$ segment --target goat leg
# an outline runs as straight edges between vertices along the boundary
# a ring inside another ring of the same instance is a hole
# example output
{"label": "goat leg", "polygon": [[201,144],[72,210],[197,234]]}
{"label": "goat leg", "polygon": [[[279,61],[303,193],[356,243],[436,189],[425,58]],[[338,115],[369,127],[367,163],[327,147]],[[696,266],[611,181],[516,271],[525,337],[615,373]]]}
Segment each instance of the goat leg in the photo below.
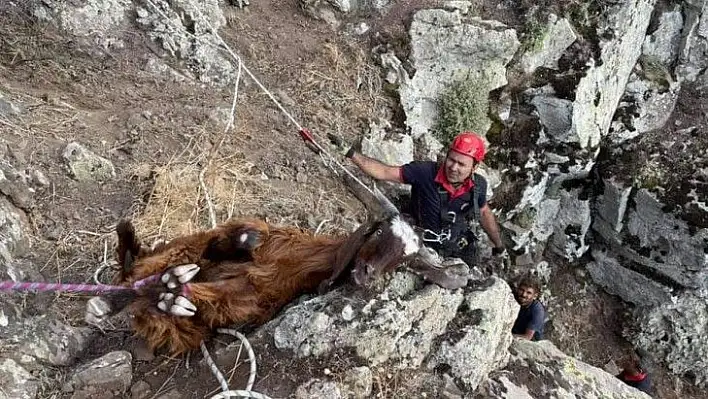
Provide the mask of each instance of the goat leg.
{"label": "goat leg", "polygon": [[134,291],[118,291],[91,298],[87,303],[85,317],[85,321],[89,324],[100,326],[102,324],[112,316],[120,312],[138,296],[138,293]]}

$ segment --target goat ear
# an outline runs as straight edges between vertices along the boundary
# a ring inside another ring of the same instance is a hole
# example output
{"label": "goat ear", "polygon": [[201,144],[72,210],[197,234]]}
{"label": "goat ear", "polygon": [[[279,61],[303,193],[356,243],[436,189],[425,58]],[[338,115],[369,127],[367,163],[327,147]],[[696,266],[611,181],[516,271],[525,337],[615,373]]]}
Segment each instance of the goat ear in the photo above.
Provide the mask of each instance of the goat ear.
{"label": "goat ear", "polygon": [[320,284],[319,291],[322,293],[337,282],[350,267],[352,262],[359,250],[364,244],[369,236],[374,230],[376,223],[372,222],[368,222],[361,225],[357,230],[350,234],[342,244],[335,256],[332,274],[329,279]]}
{"label": "goat ear", "polygon": [[142,246],[136,236],[134,227],[131,222],[127,220],[120,221],[116,228],[118,239],[117,257],[123,274],[127,274],[132,270],[135,259],[138,257]]}

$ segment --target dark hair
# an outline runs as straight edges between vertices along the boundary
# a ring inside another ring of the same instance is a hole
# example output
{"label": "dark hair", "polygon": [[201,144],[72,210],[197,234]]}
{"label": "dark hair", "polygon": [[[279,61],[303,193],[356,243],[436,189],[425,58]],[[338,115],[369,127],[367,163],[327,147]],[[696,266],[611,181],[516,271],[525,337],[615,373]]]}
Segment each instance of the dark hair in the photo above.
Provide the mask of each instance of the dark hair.
{"label": "dark hair", "polygon": [[526,287],[534,289],[536,293],[540,293],[541,291],[541,284],[539,280],[539,279],[534,276],[530,275],[527,275],[520,280],[517,286],[518,287]]}

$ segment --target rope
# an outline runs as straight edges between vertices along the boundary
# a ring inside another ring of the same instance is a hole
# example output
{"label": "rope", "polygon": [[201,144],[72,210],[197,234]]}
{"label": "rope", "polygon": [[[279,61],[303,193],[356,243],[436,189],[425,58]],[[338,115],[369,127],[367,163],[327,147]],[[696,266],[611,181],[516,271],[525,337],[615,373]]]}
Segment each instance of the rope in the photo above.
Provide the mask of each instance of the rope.
{"label": "rope", "polygon": [[[218,45],[202,37],[200,37],[188,31],[182,26],[173,26],[182,31],[185,35],[193,38],[205,44],[220,50],[225,51],[238,63],[240,71],[242,69],[271,100],[296,128],[301,132],[307,132],[308,138],[304,139],[314,145],[318,152],[325,155],[351,178],[371,194],[376,195],[372,189],[358,178],[320,145],[314,139],[309,133],[285,108],[277,99],[274,94],[263,85],[260,81],[246,66],[239,55],[233,51],[204,16],[199,9],[194,9],[209,29],[211,33],[218,41]],[[150,0],[146,0],[147,4],[154,8],[165,20],[171,23],[172,21],[161,9]]]}
{"label": "rope", "polygon": [[0,291],[23,291],[46,292],[63,292],[86,293],[100,294],[108,292],[136,290],[159,279],[160,275],[158,274],[137,281],[131,286],[126,286],[86,284],[62,283],[28,282],[0,281]]}

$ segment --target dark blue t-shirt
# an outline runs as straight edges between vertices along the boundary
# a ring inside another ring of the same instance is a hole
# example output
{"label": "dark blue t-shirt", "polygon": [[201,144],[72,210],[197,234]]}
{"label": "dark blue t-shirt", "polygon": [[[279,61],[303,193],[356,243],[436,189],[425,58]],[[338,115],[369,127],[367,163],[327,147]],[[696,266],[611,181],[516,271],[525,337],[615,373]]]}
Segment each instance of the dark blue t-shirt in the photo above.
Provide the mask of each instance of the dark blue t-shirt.
{"label": "dark blue t-shirt", "polygon": [[538,300],[534,300],[530,305],[520,308],[517,318],[512,329],[512,334],[523,334],[529,329],[534,331],[534,334],[532,338],[533,341],[537,341],[543,339],[543,332],[545,316],[545,311],[542,304]]}
{"label": "dark blue t-shirt", "polygon": [[[428,161],[414,161],[401,167],[401,176],[404,183],[411,185],[411,212],[416,221],[416,225],[424,229],[429,229],[438,233],[442,229],[441,212],[441,197],[438,189],[443,186],[435,181],[440,166],[436,162]],[[478,191],[478,205],[481,209],[486,203],[487,181],[479,175],[476,180],[479,184]],[[454,198],[450,197],[447,210],[460,214],[465,201],[460,197]]]}

